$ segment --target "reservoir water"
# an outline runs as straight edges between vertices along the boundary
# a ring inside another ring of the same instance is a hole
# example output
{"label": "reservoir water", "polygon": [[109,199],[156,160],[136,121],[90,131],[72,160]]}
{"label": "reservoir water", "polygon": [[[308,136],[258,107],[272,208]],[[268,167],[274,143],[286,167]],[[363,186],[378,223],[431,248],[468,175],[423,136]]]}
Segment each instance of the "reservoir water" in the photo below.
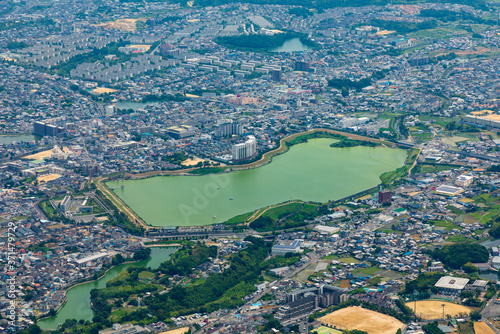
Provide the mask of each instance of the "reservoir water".
{"label": "reservoir water", "polygon": [[307,51],[311,49],[306,45],[303,44],[299,38],[294,38],[284,42],[282,46],[275,48],[270,51],[275,52],[294,52]]}
{"label": "reservoir water", "polygon": [[313,139],[306,143],[292,146],[288,152],[273,158],[273,162],[258,168],[215,175],[193,176],[162,176],[146,179],[111,182],[106,183],[120,198],[146,222],[154,226],[180,226],[203,225],[223,222],[235,216],[292,199],[298,199],[306,201],[325,202],[342,198],[375,186],[380,183],[379,177],[382,173],[396,169],[403,165],[407,155],[405,150],[382,147],[373,148],[361,146],[349,148],[333,148],[329,146],[335,139]]}
{"label": "reservoir water", "polygon": [[32,135],[1,135],[0,138],[0,145],[3,144],[10,144],[14,142],[29,142],[37,139],[36,138],[36,137]]}
{"label": "reservoir water", "polygon": [[169,259],[171,255],[178,249],[174,247],[153,247],[151,250],[151,255],[149,259],[143,261],[119,265],[112,268],[101,278],[96,281],[89,282],[74,286],[67,291],[68,300],[57,314],[52,317],[40,320],[37,324],[43,329],[56,329],[60,323],[64,323],[66,319],[87,320],[91,321],[94,315],[90,305],[90,290],[105,288],[108,281],[118,276],[124,270],[131,266],[150,268],[155,269],[159,267],[161,263]]}

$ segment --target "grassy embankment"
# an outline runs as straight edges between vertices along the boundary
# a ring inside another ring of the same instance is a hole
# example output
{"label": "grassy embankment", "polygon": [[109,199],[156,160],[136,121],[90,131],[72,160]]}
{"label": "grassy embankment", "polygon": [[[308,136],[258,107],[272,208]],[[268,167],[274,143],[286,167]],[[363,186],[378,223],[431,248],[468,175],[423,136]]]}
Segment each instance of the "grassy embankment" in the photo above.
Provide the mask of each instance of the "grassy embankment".
{"label": "grassy embankment", "polygon": [[413,149],[408,150],[408,155],[404,165],[396,170],[384,173],[379,177],[384,185],[389,185],[393,183],[397,180],[411,173],[412,170],[415,166],[417,164],[417,160],[421,150],[416,148],[411,148]]}

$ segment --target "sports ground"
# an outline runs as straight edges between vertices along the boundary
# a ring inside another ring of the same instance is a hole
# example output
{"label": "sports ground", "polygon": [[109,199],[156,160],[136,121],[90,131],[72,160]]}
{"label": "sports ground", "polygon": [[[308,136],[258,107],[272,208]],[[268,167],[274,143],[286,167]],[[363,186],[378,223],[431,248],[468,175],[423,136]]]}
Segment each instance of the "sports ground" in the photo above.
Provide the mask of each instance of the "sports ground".
{"label": "sports ground", "polygon": [[[425,319],[443,319],[443,304],[444,306],[444,316],[449,315],[453,317],[459,316],[461,313],[465,313],[468,315],[472,310],[464,306],[452,303],[439,300],[422,300],[416,302],[416,313],[420,318]],[[415,311],[415,302],[409,302],[405,304]]]}
{"label": "sports ground", "polygon": [[338,310],[320,318],[318,320],[324,324],[338,329],[347,330],[357,329],[368,332],[370,334],[394,334],[399,328],[403,328],[405,324],[394,318],[384,314],[362,308],[358,306],[354,306]]}
{"label": "sports ground", "polygon": [[322,326],[313,330],[314,333],[314,331],[317,332],[319,334],[339,334],[343,333],[339,330],[336,330],[328,327]]}

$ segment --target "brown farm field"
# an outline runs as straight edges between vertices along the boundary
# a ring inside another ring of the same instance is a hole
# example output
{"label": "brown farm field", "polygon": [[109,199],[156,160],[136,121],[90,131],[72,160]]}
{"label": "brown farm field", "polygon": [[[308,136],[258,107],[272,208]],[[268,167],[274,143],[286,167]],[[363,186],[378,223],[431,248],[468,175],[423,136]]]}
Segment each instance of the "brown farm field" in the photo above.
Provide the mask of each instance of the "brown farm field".
{"label": "brown farm field", "polygon": [[344,308],[317,319],[324,324],[345,330],[351,330],[356,329],[368,332],[368,334],[394,334],[399,328],[403,328],[405,324],[394,318],[384,314],[362,308],[358,306]]}
{"label": "brown farm field", "polygon": [[[457,316],[461,313],[469,314],[472,310],[464,306],[452,303],[439,300],[422,300],[416,302],[416,313],[420,318],[425,319],[438,319],[443,318],[443,303],[444,305],[444,312],[445,316],[449,314],[453,317]],[[409,302],[405,304],[414,311],[414,302]]]}

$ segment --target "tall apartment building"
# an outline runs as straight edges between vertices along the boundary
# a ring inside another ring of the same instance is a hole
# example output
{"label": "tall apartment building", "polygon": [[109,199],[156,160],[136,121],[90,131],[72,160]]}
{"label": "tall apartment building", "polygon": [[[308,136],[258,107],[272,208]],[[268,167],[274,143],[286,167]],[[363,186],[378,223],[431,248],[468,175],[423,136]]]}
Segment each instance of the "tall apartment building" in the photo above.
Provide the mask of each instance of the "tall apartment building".
{"label": "tall apartment building", "polygon": [[290,322],[306,316],[317,308],[320,307],[326,308],[333,305],[337,305],[348,300],[347,290],[337,287],[329,285],[321,285],[316,287],[297,290],[287,293],[286,298],[286,304],[280,307],[275,317],[281,322],[284,323]]}
{"label": "tall apartment building", "polygon": [[254,157],[256,154],[256,139],[254,136],[250,135],[251,136],[247,136],[247,140],[243,143],[235,144],[232,148],[232,162],[236,161],[245,160]]}
{"label": "tall apartment building", "polygon": [[302,71],[306,72],[309,71],[310,67],[310,63],[303,61],[296,61],[294,65],[294,70],[297,71]]}
{"label": "tall apartment building", "polygon": [[283,74],[281,70],[273,70],[272,73],[272,80],[275,81],[282,81],[283,77]]}
{"label": "tall apartment building", "polygon": [[34,133],[35,135],[43,137],[44,136],[60,137],[64,137],[65,135],[65,128],[50,124],[43,122],[37,121],[33,123]]}
{"label": "tall apartment building", "polygon": [[392,198],[392,192],[388,190],[382,190],[384,191],[379,191],[378,198],[379,196],[379,203],[382,203],[391,202]]}
{"label": "tall apartment building", "polygon": [[71,205],[71,197],[69,196],[65,196],[65,197],[60,204],[60,207],[63,212],[67,212],[69,209]]}
{"label": "tall apartment building", "polygon": [[216,130],[215,131],[215,137],[229,137],[233,135],[240,135],[244,133],[243,125],[237,123],[227,122],[229,123],[220,124]]}
{"label": "tall apartment building", "polygon": [[84,175],[92,177],[93,176],[97,175],[99,172],[99,165],[94,163],[86,163],[82,165],[82,172]]}

